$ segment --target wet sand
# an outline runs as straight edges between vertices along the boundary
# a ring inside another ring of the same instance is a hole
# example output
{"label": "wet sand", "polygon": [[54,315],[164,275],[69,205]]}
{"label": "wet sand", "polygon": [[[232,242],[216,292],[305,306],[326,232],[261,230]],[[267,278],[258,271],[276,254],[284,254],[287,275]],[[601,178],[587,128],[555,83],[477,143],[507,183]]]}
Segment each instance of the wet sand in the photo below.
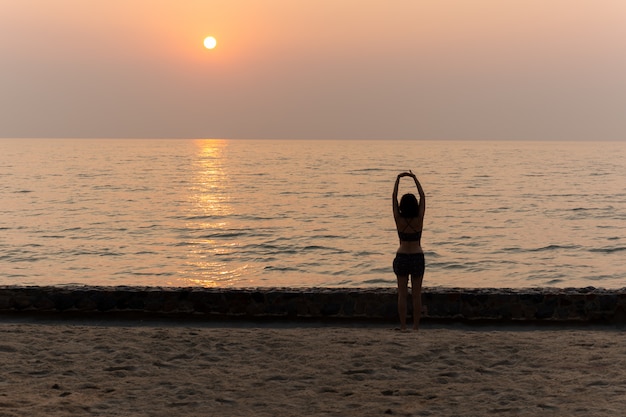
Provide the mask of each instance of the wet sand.
{"label": "wet sand", "polygon": [[389,415],[412,416],[535,416],[540,415],[621,416],[626,408],[626,331],[613,327],[472,327],[461,325],[426,325],[418,332],[401,333],[389,325],[345,325],[224,323],[204,324],[200,323],[54,322],[21,321],[0,321],[0,416],[211,416],[374,416]]}

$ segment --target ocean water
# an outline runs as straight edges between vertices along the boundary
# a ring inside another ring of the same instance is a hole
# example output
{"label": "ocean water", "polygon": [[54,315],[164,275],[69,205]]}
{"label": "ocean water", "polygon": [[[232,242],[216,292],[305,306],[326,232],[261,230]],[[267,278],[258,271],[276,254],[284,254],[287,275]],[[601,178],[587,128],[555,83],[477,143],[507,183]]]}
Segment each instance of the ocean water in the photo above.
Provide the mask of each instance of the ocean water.
{"label": "ocean water", "polygon": [[[626,142],[548,142],[354,141],[154,140],[47,140],[1,139],[0,144],[0,285],[64,285],[68,284],[229,287],[395,287],[391,263],[398,244],[391,211],[391,193],[397,172],[413,169],[428,195],[423,242],[427,263],[425,287],[587,287],[621,288],[626,286]],[[401,183],[401,193],[411,191],[409,180]]]}

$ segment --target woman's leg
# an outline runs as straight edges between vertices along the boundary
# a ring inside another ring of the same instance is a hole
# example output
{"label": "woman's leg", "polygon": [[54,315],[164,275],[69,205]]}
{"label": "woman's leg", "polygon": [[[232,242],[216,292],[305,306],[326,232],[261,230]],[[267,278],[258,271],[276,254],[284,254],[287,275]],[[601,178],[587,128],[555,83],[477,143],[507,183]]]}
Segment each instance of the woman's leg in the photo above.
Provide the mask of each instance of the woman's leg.
{"label": "woman's leg", "polygon": [[408,283],[409,277],[397,275],[398,289],[398,310],[401,326],[401,330],[406,330],[407,303],[408,289]]}
{"label": "woman's leg", "polygon": [[412,274],[411,279],[412,294],[413,316],[413,329],[417,331],[419,328],[419,323],[421,318],[422,306],[422,302],[421,298],[423,276],[414,277]]}

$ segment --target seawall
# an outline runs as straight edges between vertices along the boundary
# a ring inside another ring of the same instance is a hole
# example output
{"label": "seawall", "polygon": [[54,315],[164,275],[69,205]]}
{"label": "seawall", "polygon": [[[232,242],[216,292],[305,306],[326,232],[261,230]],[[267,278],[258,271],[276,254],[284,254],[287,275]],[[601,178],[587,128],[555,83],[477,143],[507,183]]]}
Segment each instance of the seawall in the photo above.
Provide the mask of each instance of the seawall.
{"label": "seawall", "polygon": [[[159,317],[184,317],[202,319],[308,319],[397,321],[397,294],[395,288],[252,288],[248,289],[144,287],[103,287],[83,286],[61,287],[0,286],[0,314],[7,316],[42,314],[48,316],[94,315],[103,316],[125,315]],[[561,289],[549,288],[503,289],[425,288],[423,292],[423,321],[483,321],[496,323],[529,322],[626,323],[626,288],[611,290],[589,287]],[[409,316],[412,309],[409,302]]]}

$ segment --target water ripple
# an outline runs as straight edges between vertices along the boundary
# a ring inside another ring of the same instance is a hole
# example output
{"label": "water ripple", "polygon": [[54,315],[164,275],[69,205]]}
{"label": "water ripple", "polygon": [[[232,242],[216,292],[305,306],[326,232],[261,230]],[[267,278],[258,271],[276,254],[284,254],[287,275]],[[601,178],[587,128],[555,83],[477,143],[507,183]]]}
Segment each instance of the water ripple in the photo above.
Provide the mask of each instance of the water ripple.
{"label": "water ripple", "polygon": [[[623,287],[626,268],[623,239],[626,234],[626,179],[622,170],[626,147],[624,143],[515,143],[387,141],[199,141],[177,140],[147,141],[72,141],[0,140],[0,284],[187,285],[220,286],[396,286],[390,263],[398,246],[389,201],[397,171],[412,168],[424,185],[429,201],[422,241],[427,265],[424,285],[433,286],[593,286]],[[413,190],[409,181],[401,184],[401,192]]]}

